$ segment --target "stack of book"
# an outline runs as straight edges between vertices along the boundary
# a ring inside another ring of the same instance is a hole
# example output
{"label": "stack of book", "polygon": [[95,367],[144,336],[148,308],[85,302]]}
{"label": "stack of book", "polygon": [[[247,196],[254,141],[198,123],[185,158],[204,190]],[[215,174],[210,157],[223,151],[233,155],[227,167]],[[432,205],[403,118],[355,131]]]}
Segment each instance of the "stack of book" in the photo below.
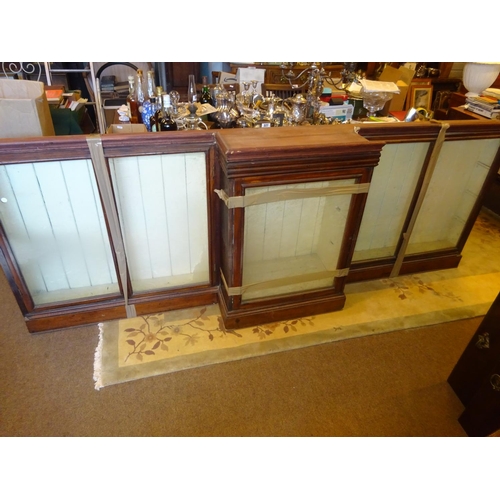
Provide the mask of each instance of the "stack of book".
{"label": "stack of book", "polygon": [[483,96],[487,96],[495,98],[499,100],[500,100],[500,89],[496,88],[486,88],[482,93]]}
{"label": "stack of book", "polygon": [[122,97],[126,98],[129,92],[129,86],[128,81],[116,81],[116,77],[113,75],[109,76],[103,76],[100,83],[101,97],[106,98]]}
{"label": "stack of book", "polygon": [[128,95],[129,91],[129,86],[128,81],[124,82],[116,82],[114,86],[114,90],[115,94],[119,97],[125,97]]}
{"label": "stack of book", "polygon": [[73,92],[63,93],[63,99],[59,107],[64,108],[70,109],[72,111],[76,111],[82,108],[88,101],[88,99],[77,96]]}
{"label": "stack of book", "polygon": [[49,105],[54,105],[59,106],[60,104],[63,100],[64,88],[62,87],[53,87],[45,86],[45,94]]}
{"label": "stack of book", "polygon": [[82,108],[89,100],[81,97],[81,91],[73,91],[65,92],[62,86],[61,88],[48,87],[46,86],[45,91],[49,105],[54,108],[66,108],[71,110],[76,111]]}
{"label": "stack of book", "polygon": [[115,78],[114,74],[109,76],[102,76],[100,83],[100,86],[101,92],[113,92],[114,90],[115,82]]}
{"label": "stack of book", "polygon": [[500,119],[500,101],[494,97],[483,95],[475,97],[467,97],[465,106],[467,110],[485,117],[492,119]]}

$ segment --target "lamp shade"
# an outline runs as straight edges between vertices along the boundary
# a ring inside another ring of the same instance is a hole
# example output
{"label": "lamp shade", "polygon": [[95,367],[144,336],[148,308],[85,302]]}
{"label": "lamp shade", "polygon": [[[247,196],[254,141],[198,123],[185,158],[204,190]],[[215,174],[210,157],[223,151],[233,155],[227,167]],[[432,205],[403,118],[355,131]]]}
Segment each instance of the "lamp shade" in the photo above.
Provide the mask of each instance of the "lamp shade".
{"label": "lamp shade", "polygon": [[463,71],[463,84],[468,91],[465,96],[476,96],[482,93],[486,89],[491,86],[498,76],[500,72],[500,63],[483,63],[469,62],[465,64]]}

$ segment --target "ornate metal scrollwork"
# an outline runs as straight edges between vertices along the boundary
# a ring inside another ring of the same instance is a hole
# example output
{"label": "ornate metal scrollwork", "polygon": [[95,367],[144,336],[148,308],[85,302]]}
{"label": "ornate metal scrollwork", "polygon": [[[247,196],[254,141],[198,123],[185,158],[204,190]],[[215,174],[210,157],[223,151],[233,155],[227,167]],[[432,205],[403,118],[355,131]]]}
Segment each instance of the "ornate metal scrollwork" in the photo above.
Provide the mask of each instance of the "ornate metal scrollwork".
{"label": "ornate metal scrollwork", "polygon": [[486,332],[484,334],[480,334],[478,335],[478,339],[476,343],[476,347],[479,349],[487,349],[490,347],[489,340],[489,334],[490,333]]}
{"label": "ornate metal scrollwork", "polygon": [[6,78],[13,74],[18,75],[18,77],[22,78],[26,75],[35,75],[38,70],[38,73],[35,80],[40,81],[41,71],[41,64],[38,62],[11,62],[7,63],[2,61],[2,71]]}
{"label": "ornate metal scrollwork", "polygon": [[317,83],[318,88],[323,88],[323,81],[338,89],[345,89],[351,83],[355,81],[359,83],[359,79],[356,70],[356,63],[342,63],[344,65],[339,78],[336,81],[330,74],[326,72],[321,63],[306,64],[306,67],[296,75],[293,70],[294,63],[283,62],[280,66],[281,72],[280,82],[287,83],[298,89],[302,88],[309,84],[309,89]]}

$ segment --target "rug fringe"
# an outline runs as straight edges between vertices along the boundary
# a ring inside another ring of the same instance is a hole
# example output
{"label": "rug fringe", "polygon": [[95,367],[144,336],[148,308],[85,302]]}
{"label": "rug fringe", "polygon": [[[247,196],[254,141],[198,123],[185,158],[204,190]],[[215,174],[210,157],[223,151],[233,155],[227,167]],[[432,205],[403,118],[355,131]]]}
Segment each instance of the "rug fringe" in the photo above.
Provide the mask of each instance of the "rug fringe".
{"label": "rug fringe", "polygon": [[102,362],[103,340],[103,329],[104,323],[98,323],[99,331],[99,341],[95,352],[94,361],[94,373],[93,378],[95,382],[95,389],[98,390],[103,387],[102,378]]}

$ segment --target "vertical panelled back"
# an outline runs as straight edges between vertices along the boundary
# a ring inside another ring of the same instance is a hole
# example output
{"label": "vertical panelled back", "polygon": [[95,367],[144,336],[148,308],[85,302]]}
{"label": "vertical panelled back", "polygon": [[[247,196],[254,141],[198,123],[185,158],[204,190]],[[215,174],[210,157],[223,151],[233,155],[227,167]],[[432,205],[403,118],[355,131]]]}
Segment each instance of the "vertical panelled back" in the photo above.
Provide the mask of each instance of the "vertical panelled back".
{"label": "vertical panelled back", "polygon": [[117,158],[109,160],[126,248],[128,265],[134,292],[197,283],[207,283],[209,279],[209,256],[206,164],[204,153],[173,154]]}
{"label": "vertical panelled back", "polygon": [[0,189],[3,201],[0,205],[0,217],[17,261],[35,304],[40,304],[118,292],[117,279],[94,175],[90,160],[66,160],[0,166]]}

